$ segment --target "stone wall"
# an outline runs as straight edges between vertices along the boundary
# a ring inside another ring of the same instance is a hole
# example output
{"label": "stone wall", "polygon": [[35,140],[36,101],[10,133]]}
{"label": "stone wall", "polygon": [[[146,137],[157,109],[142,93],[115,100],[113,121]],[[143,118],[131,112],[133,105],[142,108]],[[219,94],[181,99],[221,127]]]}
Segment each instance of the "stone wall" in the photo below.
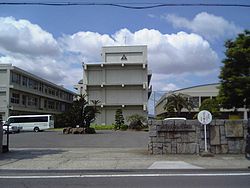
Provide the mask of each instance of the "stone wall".
{"label": "stone wall", "polygon": [[[204,137],[204,127],[196,120],[186,120],[188,121],[180,120],[163,121],[153,120],[149,120],[149,140],[148,149],[150,154],[198,154],[204,151],[205,146]],[[247,131],[247,127],[249,122],[242,120],[213,120],[210,125],[207,125],[207,141],[208,151],[209,151],[215,154],[237,154],[244,153],[245,149]]]}

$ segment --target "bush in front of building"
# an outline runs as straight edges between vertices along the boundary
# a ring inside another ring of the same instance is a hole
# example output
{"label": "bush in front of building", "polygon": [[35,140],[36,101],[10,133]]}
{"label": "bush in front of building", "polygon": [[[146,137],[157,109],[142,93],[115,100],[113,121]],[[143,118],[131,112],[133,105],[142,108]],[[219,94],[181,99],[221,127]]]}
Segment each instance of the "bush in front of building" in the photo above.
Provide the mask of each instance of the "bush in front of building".
{"label": "bush in front of building", "polygon": [[134,130],[141,130],[145,128],[147,128],[147,126],[145,122],[146,122],[146,118],[145,117],[138,114],[135,114],[127,117],[127,121],[129,122],[128,128]]}

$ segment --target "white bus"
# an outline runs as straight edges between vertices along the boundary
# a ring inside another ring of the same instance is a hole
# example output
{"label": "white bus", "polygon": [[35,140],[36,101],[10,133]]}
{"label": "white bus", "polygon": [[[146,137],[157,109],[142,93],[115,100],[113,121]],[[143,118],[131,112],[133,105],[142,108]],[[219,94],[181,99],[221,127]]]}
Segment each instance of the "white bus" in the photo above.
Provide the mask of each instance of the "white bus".
{"label": "white bus", "polygon": [[52,115],[21,115],[19,116],[10,116],[7,121],[6,124],[9,124],[7,125],[18,127],[19,130],[28,131],[32,131],[37,132],[51,128],[54,128],[54,120]]}

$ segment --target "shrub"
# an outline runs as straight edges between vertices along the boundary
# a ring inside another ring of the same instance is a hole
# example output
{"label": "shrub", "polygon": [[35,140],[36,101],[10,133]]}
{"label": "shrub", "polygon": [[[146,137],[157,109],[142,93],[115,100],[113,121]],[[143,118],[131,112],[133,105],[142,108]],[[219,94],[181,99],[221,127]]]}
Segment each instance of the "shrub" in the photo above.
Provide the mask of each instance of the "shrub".
{"label": "shrub", "polygon": [[128,127],[129,129],[140,130],[147,127],[148,126],[146,126],[142,123],[146,121],[146,118],[143,116],[137,114],[133,114],[135,115],[132,115],[128,117],[127,116],[127,121],[130,122]]}
{"label": "shrub", "polygon": [[95,129],[90,127],[86,127],[85,129],[85,133],[88,134],[95,134],[96,133]]}
{"label": "shrub", "polygon": [[128,125],[123,124],[120,126],[120,130],[126,131],[128,129]]}

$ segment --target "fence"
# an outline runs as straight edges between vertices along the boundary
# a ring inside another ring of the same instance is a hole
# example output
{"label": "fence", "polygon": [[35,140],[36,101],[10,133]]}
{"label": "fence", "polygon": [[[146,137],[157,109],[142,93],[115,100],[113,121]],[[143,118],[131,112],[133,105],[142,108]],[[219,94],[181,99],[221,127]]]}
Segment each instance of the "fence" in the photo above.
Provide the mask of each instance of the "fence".
{"label": "fence", "polygon": [[[148,149],[150,154],[198,154],[204,151],[204,127],[196,120],[169,120],[165,121],[151,120],[148,122],[149,126],[149,140]],[[247,131],[247,127],[249,122],[244,120],[213,120],[207,127],[207,141],[208,151],[217,154],[240,154],[245,152],[246,139]]]}

